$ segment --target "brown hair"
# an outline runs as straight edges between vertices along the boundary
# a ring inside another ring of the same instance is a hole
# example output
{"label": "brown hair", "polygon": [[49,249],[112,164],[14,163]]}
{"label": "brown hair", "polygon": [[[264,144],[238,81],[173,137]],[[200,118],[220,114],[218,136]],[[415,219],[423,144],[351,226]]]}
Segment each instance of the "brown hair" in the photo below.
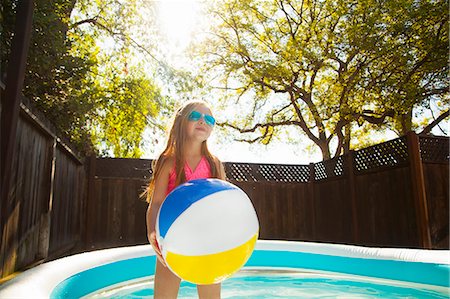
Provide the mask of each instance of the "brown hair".
{"label": "brown hair", "polygon": [[[154,191],[155,181],[158,177],[164,164],[168,158],[173,157],[175,158],[175,168],[176,178],[175,187],[185,182],[186,180],[184,169],[185,162],[184,151],[187,138],[185,132],[186,125],[188,121],[188,116],[197,106],[201,105],[208,106],[204,101],[189,101],[177,110],[174,116],[172,125],[168,134],[168,139],[166,147],[160,155],[157,160],[154,160],[152,166],[153,173],[146,191],[147,195],[146,198],[148,203],[150,202]],[[201,153],[207,160],[210,166],[211,172],[211,176],[214,178],[218,178],[219,172],[216,165],[214,156],[209,152],[206,141],[203,141],[201,149]]]}

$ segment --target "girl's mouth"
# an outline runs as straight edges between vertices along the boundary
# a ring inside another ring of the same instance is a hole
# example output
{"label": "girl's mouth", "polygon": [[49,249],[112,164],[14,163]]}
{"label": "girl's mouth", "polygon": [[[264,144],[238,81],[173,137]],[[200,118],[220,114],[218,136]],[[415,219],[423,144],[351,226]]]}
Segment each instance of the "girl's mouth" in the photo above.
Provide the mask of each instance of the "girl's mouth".
{"label": "girl's mouth", "polygon": [[202,127],[198,127],[195,129],[206,132],[206,128]]}

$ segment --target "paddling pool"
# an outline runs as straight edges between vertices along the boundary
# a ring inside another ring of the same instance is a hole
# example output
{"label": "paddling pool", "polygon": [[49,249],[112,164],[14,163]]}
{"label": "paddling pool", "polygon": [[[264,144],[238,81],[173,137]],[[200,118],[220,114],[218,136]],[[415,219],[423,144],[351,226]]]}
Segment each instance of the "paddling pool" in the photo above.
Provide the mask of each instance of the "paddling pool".
{"label": "paddling pool", "polygon": [[[246,264],[236,275],[222,283],[222,298],[450,298],[450,250],[427,250],[365,247],[333,244],[279,241],[260,241]],[[152,298],[155,257],[154,253],[149,245],[102,250],[74,255],[40,265],[21,274],[0,286],[0,298]],[[196,286],[188,283],[182,282],[178,298],[197,298]]]}

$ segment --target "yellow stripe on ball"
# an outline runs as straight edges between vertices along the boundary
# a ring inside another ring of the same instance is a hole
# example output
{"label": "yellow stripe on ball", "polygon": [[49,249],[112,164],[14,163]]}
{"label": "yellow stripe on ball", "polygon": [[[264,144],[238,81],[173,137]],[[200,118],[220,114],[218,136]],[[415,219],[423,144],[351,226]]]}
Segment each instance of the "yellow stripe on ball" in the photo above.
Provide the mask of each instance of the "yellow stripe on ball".
{"label": "yellow stripe on ball", "polygon": [[251,255],[258,237],[258,232],[243,244],[230,250],[212,254],[197,256],[189,256],[168,252],[165,260],[169,267],[181,278],[187,281],[197,284],[212,284],[222,281],[231,275],[243,266]]}

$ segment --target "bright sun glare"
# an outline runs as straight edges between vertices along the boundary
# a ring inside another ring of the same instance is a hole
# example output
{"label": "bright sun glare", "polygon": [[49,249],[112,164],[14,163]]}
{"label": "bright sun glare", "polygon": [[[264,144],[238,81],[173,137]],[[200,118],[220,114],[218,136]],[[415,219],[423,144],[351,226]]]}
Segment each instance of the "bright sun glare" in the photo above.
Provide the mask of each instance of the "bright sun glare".
{"label": "bright sun glare", "polygon": [[186,48],[191,40],[192,36],[195,32],[198,21],[197,23],[200,13],[199,2],[195,0],[163,0],[157,2],[159,22],[162,33],[167,41],[168,50],[173,54],[178,54]]}

